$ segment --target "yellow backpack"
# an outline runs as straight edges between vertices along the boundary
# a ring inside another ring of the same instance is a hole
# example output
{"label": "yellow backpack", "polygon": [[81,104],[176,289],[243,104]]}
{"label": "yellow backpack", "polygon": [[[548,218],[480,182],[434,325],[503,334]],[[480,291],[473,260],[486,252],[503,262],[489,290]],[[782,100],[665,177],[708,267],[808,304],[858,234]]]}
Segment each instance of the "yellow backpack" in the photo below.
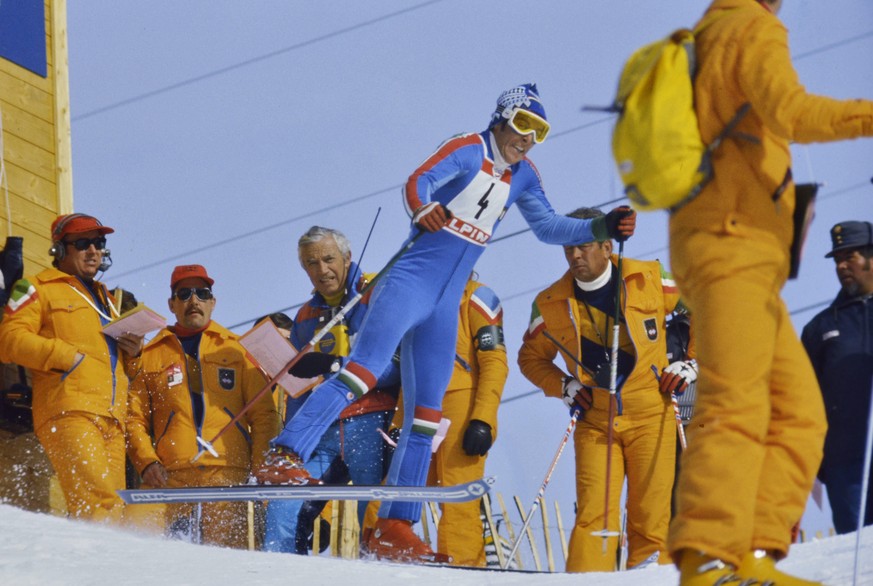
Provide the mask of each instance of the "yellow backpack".
{"label": "yellow backpack", "polygon": [[663,39],[640,48],[626,62],[621,75],[615,100],[610,110],[619,114],[612,136],[613,154],[628,197],[635,208],[641,211],[664,209],[674,211],[695,197],[712,177],[711,154],[731,132],[750,107],[748,103],[743,105],[724,129],[711,144],[705,145],[701,137],[694,105],[693,81],[696,67],[695,58],[694,31],[681,29]]}

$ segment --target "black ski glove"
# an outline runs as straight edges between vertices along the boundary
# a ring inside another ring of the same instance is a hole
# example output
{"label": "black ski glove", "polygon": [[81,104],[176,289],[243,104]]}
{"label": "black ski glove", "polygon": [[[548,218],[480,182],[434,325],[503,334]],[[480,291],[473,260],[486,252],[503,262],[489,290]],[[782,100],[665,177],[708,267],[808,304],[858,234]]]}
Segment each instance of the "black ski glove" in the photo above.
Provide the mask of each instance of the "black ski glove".
{"label": "black ski glove", "polygon": [[302,379],[312,378],[321,375],[339,371],[340,359],[332,354],[312,351],[307,353],[300,357],[296,363],[288,370],[289,374]]}
{"label": "black ski glove", "polygon": [[477,419],[472,419],[469,423],[463,437],[462,447],[467,454],[471,456],[482,456],[486,455],[492,445],[492,429],[489,424]]}
{"label": "black ski glove", "polygon": [[603,216],[592,219],[591,229],[594,236],[598,241],[602,241],[613,239],[620,242],[625,241],[634,234],[636,219],[636,212],[627,206],[619,206]]}

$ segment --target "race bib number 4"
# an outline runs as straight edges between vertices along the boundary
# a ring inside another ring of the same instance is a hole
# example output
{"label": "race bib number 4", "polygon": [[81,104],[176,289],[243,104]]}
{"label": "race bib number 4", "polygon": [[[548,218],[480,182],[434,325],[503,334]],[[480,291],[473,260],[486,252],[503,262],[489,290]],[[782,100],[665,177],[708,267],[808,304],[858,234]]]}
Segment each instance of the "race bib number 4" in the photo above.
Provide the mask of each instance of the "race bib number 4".
{"label": "race bib number 4", "polygon": [[495,178],[491,175],[480,171],[472,182],[454,198],[447,206],[453,216],[446,227],[461,237],[475,244],[484,245],[490,238],[496,223],[500,218],[508,199],[510,174],[505,172],[502,178]]}

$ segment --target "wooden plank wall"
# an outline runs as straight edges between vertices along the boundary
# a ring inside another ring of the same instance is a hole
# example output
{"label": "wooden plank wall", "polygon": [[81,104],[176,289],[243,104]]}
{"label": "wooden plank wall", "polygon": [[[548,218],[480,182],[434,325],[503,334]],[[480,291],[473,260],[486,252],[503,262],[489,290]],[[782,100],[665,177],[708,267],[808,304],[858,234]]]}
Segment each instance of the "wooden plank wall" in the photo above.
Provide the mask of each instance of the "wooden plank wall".
{"label": "wooden plank wall", "polygon": [[47,252],[50,246],[49,228],[57,214],[69,213],[73,210],[66,17],[66,0],[45,0],[47,69],[49,75],[44,78],[0,57],[0,108],[2,112],[3,154],[8,190],[8,209],[5,193],[0,185],[0,243],[9,234],[8,219],[10,210],[13,224],[11,235],[24,237],[25,274],[32,274],[51,264]]}

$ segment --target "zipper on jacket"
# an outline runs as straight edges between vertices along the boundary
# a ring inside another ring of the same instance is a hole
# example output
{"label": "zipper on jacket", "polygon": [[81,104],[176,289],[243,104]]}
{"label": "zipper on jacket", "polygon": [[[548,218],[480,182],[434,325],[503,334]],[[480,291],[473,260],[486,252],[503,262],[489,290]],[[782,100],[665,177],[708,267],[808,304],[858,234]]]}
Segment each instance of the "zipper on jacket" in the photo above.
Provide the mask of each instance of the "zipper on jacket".
{"label": "zipper on jacket", "polygon": [[166,424],[160,434],[155,440],[155,449],[166,434],[176,414],[175,410],[171,410],[170,414],[167,420]]}
{"label": "zipper on jacket", "polygon": [[[246,442],[251,446],[252,442],[251,437],[246,428],[242,425],[240,421],[236,421],[235,426],[239,430],[243,436]],[[224,411],[232,420],[235,415],[228,407],[224,407]]]}

